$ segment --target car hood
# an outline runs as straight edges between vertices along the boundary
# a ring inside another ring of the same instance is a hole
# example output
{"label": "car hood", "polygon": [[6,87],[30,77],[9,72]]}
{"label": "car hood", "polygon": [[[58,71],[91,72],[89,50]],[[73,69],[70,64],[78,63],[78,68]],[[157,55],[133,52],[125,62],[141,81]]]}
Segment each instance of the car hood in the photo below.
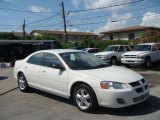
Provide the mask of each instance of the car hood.
{"label": "car hood", "polygon": [[112,81],[117,82],[128,83],[132,82],[137,81],[143,78],[142,76],[135,72],[129,69],[122,67],[115,66],[111,66],[109,67],[97,69],[87,70],[79,70],[79,73],[84,75],[87,76],[96,78],[101,81]]}
{"label": "car hood", "polygon": [[133,51],[125,53],[122,55],[137,55],[135,56],[140,55],[148,54],[150,52],[148,51]]}
{"label": "car hood", "polygon": [[100,52],[93,55],[108,55],[116,52],[114,51],[103,51],[105,52]]}

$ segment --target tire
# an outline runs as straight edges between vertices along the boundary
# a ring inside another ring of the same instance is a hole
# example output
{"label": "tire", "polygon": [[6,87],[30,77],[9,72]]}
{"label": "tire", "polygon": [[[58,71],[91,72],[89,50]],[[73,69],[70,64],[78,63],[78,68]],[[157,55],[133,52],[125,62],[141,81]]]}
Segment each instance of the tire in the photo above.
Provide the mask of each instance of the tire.
{"label": "tire", "polygon": [[20,73],[18,76],[18,86],[20,90],[20,91],[24,92],[28,92],[29,91],[29,87],[25,77],[23,73]]}
{"label": "tire", "polygon": [[74,90],[73,95],[73,99],[74,103],[80,111],[85,112],[94,112],[96,109],[98,105],[97,99],[95,94],[93,90],[89,86],[82,84],[80,85],[78,85]]}
{"label": "tire", "polygon": [[112,57],[110,60],[110,62],[112,65],[116,65],[117,63],[117,58],[116,57]]}
{"label": "tire", "polygon": [[132,67],[128,64],[123,65],[127,68],[128,68]]}
{"label": "tire", "polygon": [[146,68],[150,68],[151,66],[151,61],[150,57],[146,57],[145,61],[143,66]]}

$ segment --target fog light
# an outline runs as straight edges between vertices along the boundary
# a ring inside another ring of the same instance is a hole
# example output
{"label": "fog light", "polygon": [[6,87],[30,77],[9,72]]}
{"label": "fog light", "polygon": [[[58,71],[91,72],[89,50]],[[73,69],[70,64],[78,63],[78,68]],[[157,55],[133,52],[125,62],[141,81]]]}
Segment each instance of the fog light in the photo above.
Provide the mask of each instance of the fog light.
{"label": "fog light", "polygon": [[125,104],[125,100],[121,98],[118,98],[117,101],[119,104]]}

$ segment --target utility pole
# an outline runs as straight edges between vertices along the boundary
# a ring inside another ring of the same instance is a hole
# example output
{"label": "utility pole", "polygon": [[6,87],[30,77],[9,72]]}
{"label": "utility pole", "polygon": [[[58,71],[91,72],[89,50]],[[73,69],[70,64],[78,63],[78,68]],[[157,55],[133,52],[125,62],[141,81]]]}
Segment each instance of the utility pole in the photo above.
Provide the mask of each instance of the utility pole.
{"label": "utility pole", "polygon": [[26,37],[25,30],[25,20],[24,18],[23,29],[23,39],[24,41]]}
{"label": "utility pole", "polygon": [[64,31],[65,43],[67,43],[67,35],[66,22],[65,11],[64,7],[64,3],[63,0],[61,4],[62,6],[62,16],[64,23]]}

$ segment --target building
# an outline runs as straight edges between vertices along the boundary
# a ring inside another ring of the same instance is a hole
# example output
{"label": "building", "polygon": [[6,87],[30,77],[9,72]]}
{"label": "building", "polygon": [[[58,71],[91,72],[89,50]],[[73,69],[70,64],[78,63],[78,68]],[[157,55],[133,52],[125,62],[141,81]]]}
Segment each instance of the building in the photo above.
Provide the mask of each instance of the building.
{"label": "building", "polygon": [[149,34],[160,35],[160,28],[156,27],[152,27],[140,26],[133,26],[129,27],[118,29],[113,30],[99,33],[101,34],[101,35],[100,39],[103,40],[131,40],[135,39],[140,38],[144,35]]}
{"label": "building", "polygon": [[[23,39],[23,32],[0,32],[0,39],[16,39],[14,40],[19,39]],[[26,39],[30,39],[30,37],[28,33],[25,33]]]}
{"label": "building", "polygon": [[[87,38],[93,40],[97,39],[98,35],[90,32],[75,32],[67,31],[67,37],[69,41],[73,41],[82,40],[83,38]],[[33,30],[31,33],[31,35],[32,37],[40,35],[40,36],[44,34],[53,35],[56,41],[57,40],[64,40],[64,31],[56,31],[42,30]]]}

